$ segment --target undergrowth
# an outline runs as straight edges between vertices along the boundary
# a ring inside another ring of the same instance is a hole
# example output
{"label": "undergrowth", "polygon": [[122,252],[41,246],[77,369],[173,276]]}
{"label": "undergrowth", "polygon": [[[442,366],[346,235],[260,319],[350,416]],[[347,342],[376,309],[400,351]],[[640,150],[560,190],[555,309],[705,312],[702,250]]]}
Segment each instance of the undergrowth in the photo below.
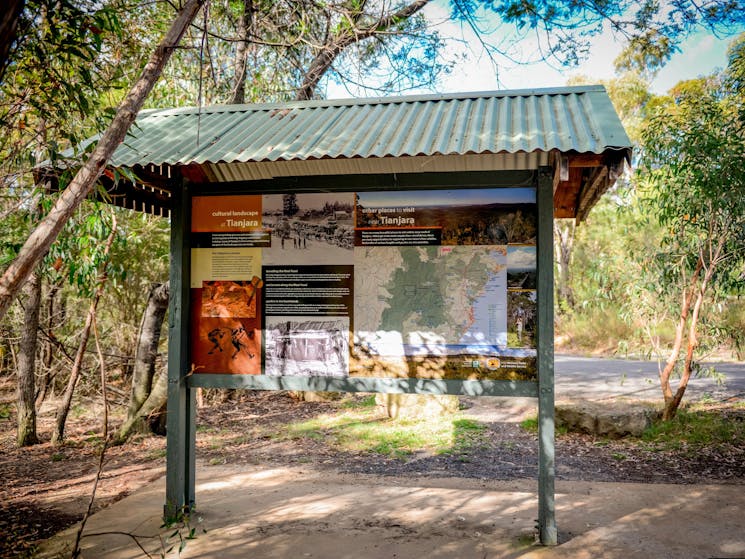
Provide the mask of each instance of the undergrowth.
{"label": "undergrowth", "polygon": [[[657,450],[677,450],[684,446],[693,447],[728,445],[745,448],[745,402],[724,405],[720,404],[713,405],[707,402],[697,402],[679,410],[675,417],[669,421],[658,420],[645,430],[640,438],[628,437],[624,439],[630,443],[639,443]],[[534,416],[523,420],[520,424],[521,428],[532,433],[538,433],[538,419]],[[556,436],[562,436],[568,433],[566,426],[556,426]],[[609,440],[600,436],[595,444],[600,446]]]}
{"label": "undergrowth", "polygon": [[712,406],[705,404],[693,404],[686,409],[681,409],[672,420],[656,422],[645,431],[641,438],[644,442],[653,444],[658,447],[669,448],[678,448],[684,444],[692,446],[723,445],[745,446],[745,408],[742,404],[733,406]]}

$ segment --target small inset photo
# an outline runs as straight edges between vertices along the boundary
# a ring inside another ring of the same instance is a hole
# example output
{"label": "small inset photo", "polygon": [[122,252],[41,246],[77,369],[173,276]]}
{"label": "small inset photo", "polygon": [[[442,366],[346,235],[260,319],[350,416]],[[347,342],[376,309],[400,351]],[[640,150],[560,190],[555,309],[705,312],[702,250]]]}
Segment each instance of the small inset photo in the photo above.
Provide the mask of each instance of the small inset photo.
{"label": "small inset photo", "polygon": [[206,317],[239,318],[255,318],[257,314],[257,293],[263,286],[263,280],[255,275],[251,281],[227,281],[219,280],[202,282],[201,316]]}
{"label": "small inset photo", "polygon": [[507,290],[508,306],[507,313],[508,347],[521,348],[536,348],[535,336],[537,313],[537,292],[534,290]]}

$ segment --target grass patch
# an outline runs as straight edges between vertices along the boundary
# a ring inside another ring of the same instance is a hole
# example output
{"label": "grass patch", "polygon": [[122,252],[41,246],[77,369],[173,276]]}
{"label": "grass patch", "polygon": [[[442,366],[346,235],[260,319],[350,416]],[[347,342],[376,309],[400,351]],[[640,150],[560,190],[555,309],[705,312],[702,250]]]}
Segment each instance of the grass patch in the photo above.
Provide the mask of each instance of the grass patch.
{"label": "grass patch", "polygon": [[376,398],[375,394],[371,394],[363,397],[355,397],[345,401],[340,405],[344,409],[359,409],[374,408],[376,405]]}
{"label": "grass patch", "polygon": [[[616,353],[620,349],[622,354],[636,349],[632,340],[636,340],[634,329],[621,318],[621,313],[614,309],[604,309],[593,307],[588,307],[580,310],[559,316],[557,326],[557,337],[564,335],[571,340],[570,344],[574,349],[590,353]],[[603,328],[598,328],[597,324],[603,324]],[[619,340],[625,341],[619,345]]]}
{"label": "grass patch", "polygon": [[726,410],[709,408],[704,405],[695,405],[690,408],[679,410],[674,419],[666,422],[657,422],[646,430],[642,436],[643,441],[667,448],[675,449],[680,448],[681,444],[696,446],[727,444],[738,446],[745,446],[745,417],[739,413],[737,418],[730,417]]}
{"label": "grass patch", "polygon": [[437,452],[441,454],[460,455],[462,457],[468,455],[471,449],[485,446],[485,435],[486,425],[472,419],[466,418],[452,420],[453,432],[453,442],[451,447],[442,449]]}
{"label": "grass patch", "polygon": [[[520,422],[520,426],[522,429],[531,433],[537,434],[539,429],[539,422],[537,416],[532,416],[534,417],[529,417]],[[567,434],[568,430],[566,426],[555,426],[555,435],[559,436]]]}
{"label": "grass patch", "polygon": [[520,425],[523,430],[533,433],[537,433],[539,425],[537,417],[529,417],[520,422]]}
{"label": "grass patch", "polygon": [[342,405],[338,412],[291,424],[287,427],[286,436],[290,438],[305,438],[323,441],[342,450],[353,452],[372,452],[396,458],[402,458],[417,452],[464,454],[475,445],[484,443],[483,431],[486,427],[475,421],[456,415],[437,417],[388,419],[375,405],[375,397],[371,397]]}

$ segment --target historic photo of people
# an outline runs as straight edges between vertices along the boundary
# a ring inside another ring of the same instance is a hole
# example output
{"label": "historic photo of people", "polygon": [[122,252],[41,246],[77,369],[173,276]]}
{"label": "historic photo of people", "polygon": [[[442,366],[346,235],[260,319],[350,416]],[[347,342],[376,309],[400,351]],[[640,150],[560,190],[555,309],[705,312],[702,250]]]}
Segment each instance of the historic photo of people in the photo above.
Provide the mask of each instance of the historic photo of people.
{"label": "historic photo of people", "polygon": [[262,202],[262,221],[264,230],[268,230],[271,235],[271,247],[263,249],[262,257],[264,265],[305,264],[353,264],[354,232],[354,193],[300,193],[289,194],[264,195]]}

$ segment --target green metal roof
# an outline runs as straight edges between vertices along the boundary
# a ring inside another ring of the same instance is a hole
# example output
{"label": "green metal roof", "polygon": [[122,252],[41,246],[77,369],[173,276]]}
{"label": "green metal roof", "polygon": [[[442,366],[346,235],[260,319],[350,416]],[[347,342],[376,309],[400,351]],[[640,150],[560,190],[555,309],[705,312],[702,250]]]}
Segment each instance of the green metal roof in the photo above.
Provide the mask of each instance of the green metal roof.
{"label": "green metal roof", "polygon": [[602,85],[559,88],[364,99],[311,101],[280,104],[230,105],[209,107],[143,111],[110,162],[115,167],[162,165],[175,166],[197,164],[277,162],[452,155],[547,152],[556,151],[600,154],[610,150],[629,150],[632,146]]}

